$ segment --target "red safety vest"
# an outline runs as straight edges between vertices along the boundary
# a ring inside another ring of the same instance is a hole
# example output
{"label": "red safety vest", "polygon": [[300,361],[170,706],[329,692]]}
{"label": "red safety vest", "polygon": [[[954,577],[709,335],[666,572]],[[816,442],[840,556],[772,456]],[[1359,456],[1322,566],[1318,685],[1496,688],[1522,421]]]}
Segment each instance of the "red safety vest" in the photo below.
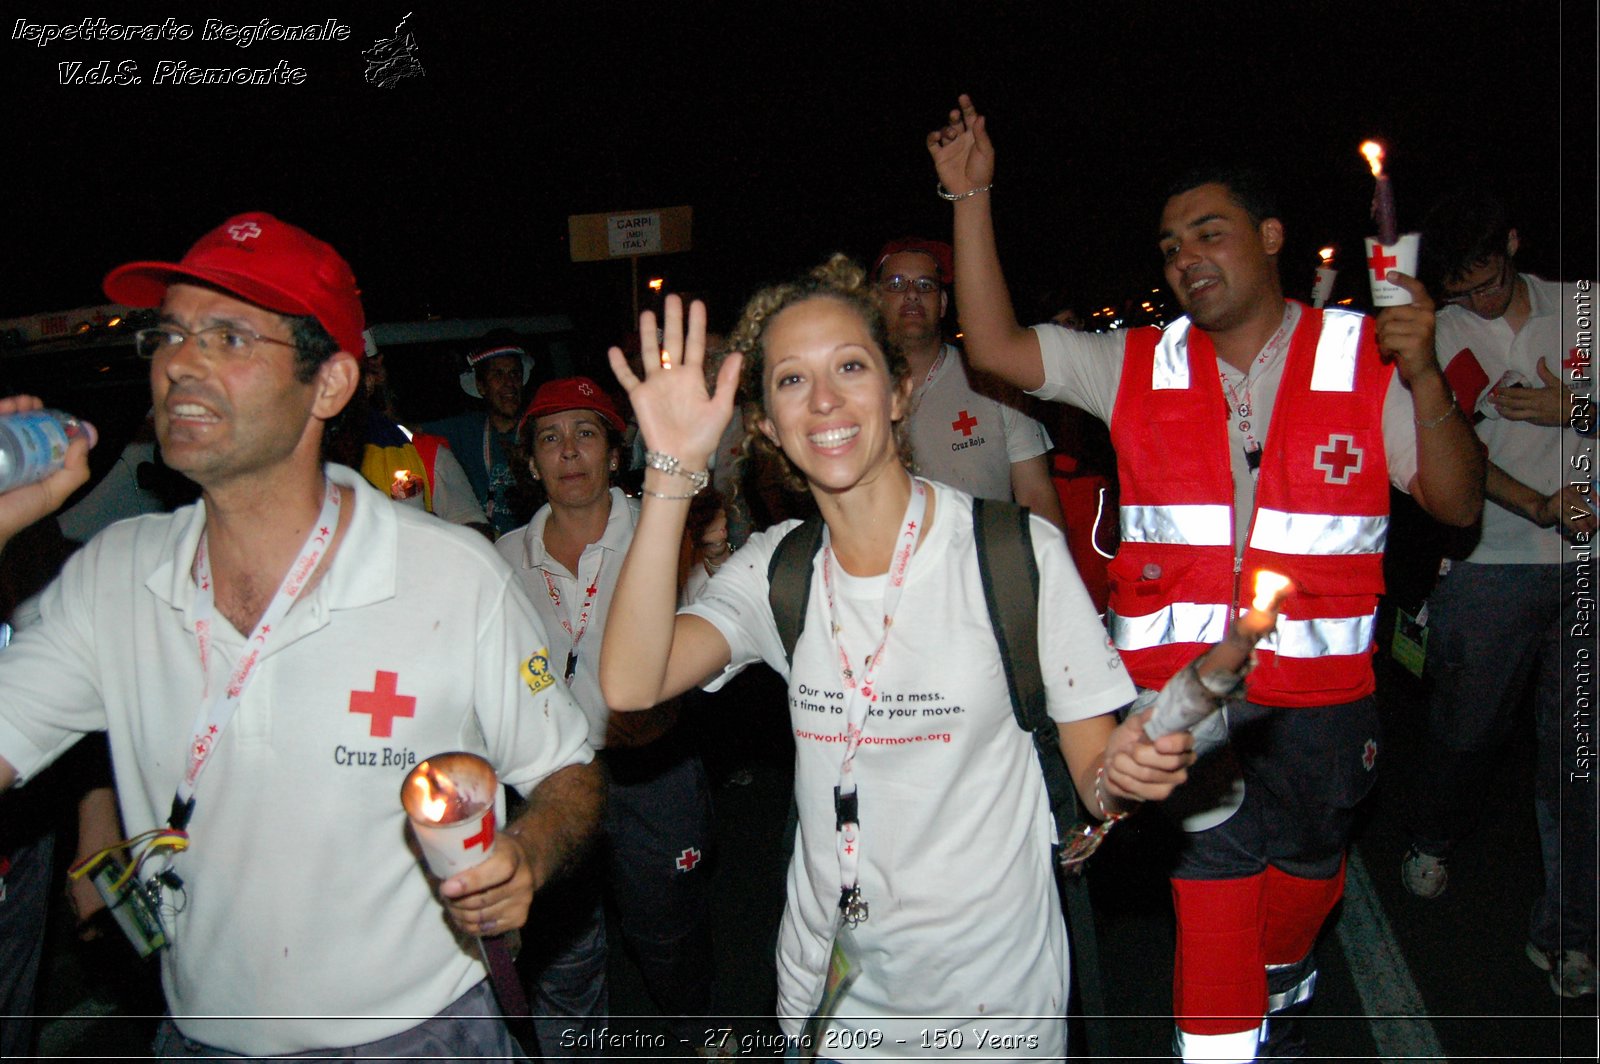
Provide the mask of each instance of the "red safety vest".
{"label": "red safety vest", "polygon": [[1272,706],[1316,706],[1351,701],[1374,691],[1371,654],[1388,520],[1388,473],[1382,438],[1382,408],[1393,368],[1380,360],[1370,320],[1358,313],[1304,308],[1291,340],[1263,451],[1246,548],[1236,570],[1228,411],[1210,337],[1183,318],[1164,329],[1141,329],[1130,332],[1111,427],[1120,472],[1122,547],[1108,568],[1111,587],[1108,626],[1135,682],[1155,689],[1224,634],[1241,600],[1248,605],[1258,569],[1277,571],[1295,582],[1276,630],[1258,646],[1258,665],[1246,682],[1250,700]]}

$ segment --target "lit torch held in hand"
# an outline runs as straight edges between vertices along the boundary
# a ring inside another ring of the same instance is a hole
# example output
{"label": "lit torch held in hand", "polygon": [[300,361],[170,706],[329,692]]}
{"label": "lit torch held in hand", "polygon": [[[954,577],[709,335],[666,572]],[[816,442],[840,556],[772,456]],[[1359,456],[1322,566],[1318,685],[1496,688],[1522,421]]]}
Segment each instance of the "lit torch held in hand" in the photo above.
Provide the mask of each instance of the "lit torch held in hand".
{"label": "lit torch held in hand", "polygon": [[1359,147],[1375,179],[1375,189],[1371,212],[1378,230],[1377,236],[1364,238],[1368,270],[1374,307],[1405,306],[1413,302],[1410,293],[1386,280],[1390,270],[1396,270],[1415,277],[1421,235],[1414,233],[1399,234],[1396,217],[1393,185],[1384,168],[1385,149],[1378,141],[1368,140]]}
{"label": "lit torch held in hand", "polygon": [[[442,880],[478,865],[489,857],[495,843],[497,822],[503,818],[502,790],[492,766],[483,757],[463,751],[430,756],[408,773],[401,787],[401,801],[430,873]],[[516,931],[477,939],[503,1014],[526,1018],[530,1008],[513,964]]]}
{"label": "lit torch held in hand", "polygon": [[401,791],[401,800],[430,871],[442,880],[481,863],[492,851],[495,836],[497,799],[501,791],[494,770],[482,757],[468,753],[443,753],[424,760],[407,775]]}
{"label": "lit torch held in hand", "polygon": [[1294,588],[1288,578],[1263,569],[1257,573],[1251,607],[1233,622],[1225,639],[1211,647],[1195,661],[1181,670],[1165,685],[1155,701],[1154,710],[1143,728],[1151,740],[1180,731],[1191,730],[1220,708],[1221,700],[1237,688],[1248,668],[1255,645],[1276,626],[1281,605]]}

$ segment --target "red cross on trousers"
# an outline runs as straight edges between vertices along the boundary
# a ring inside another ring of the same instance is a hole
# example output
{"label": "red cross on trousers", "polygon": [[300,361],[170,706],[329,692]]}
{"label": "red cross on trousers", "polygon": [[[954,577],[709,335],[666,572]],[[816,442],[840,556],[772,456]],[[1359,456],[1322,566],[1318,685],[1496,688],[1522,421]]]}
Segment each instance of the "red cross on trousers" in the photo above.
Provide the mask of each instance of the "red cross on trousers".
{"label": "red cross on trousers", "polygon": [[1365,452],[1354,445],[1353,437],[1336,434],[1330,436],[1326,444],[1315,451],[1314,467],[1323,471],[1325,482],[1339,484],[1347,484],[1352,474],[1361,471]]}
{"label": "red cross on trousers", "polygon": [[1376,280],[1386,280],[1388,270],[1398,264],[1398,258],[1385,254],[1385,249],[1383,245],[1375,243],[1372,254],[1367,263]]}
{"label": "red cross on trousers", "polygon": [[696,847],[686,847],[676,860],[675,865],[680,871],[689,872],[698,864],[701,858],[701,853]]}
{"label": "red cross on trousers", "polygon": [[373,691],[352,691],[349,700],[349,712],[371,714],[370,736],[375,737],[391,737],[394,717],[413,717],[415,713],[416,697],[397,694],[397,672],[378,670],[375,675]]}
{"label": "red cross on trousers", "polygon": [[463,840],[462,845],[463,849],[470,849],[476,846],[481,846],[487,855],[494,839],[496,822],[494,809],[490,808],[486,812],[479,831],[472,836]]}
{"label": "red cross on trousers", "polygon": [[978,423],[977,419],[971,416],[968,411],[962,410],[957,420],[952,423],[952,429],[961,432],[964,437],[970,437],[974,428]]}

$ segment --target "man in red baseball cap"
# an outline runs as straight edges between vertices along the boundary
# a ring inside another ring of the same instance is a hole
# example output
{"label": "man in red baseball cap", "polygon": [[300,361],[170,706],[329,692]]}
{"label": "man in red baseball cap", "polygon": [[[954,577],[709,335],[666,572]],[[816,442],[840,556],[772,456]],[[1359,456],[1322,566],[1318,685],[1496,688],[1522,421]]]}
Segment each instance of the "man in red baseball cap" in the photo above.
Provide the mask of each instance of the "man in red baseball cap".
{"label": "man in red baseball cap", "polygon": [[[29,780],[86,731],[108,731],[128,843],[122,855],[154,879],[132,885],[148,918],[143,944],[159,948],[170,1015],[158,1032],[154,1056],[306,1054],[337,1048],[368,1059],[400,1059],[446,1047],[454,1057],[518,1055],[498,1015],[478,948],[463,944],[522,926],[535,890],[571,862],[598,820],[602,788],[582,711],[550,674],[544,629],[483,537],[390,501],[347,467],[322,461],[324,428],[357,391],[364,316],[353,271],[331,246],[267,213],[236,215],[198,241],[179,262],[134,262],[111,271],[103,286],[112,300],[159,309],[155,324],[136,333],[137,351],[150,361],[157,434],[166,462],[201,486],[200,504],[117,524],[83,548],[40,602],[41,620],[0,657],[0,790]],[[401,782],[430,753],[452,749],[476,753],[529,799],[528,814],[477,840],[485,859],[439,883],[430,880],[408,846]],[[32,486],[0,495],[0,535],[17,496]]]}

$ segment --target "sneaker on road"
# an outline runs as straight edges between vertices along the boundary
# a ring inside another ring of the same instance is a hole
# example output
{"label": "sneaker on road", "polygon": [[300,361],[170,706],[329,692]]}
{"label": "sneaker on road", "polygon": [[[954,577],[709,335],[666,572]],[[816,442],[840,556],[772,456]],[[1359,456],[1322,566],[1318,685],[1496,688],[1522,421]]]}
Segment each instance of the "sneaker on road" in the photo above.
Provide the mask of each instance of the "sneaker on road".
{"label": "sneaker on road", "polygon": [[1433,899],[1443,893],[1448,883],[1448,872],[1445,860],[1422,852],[1413,846],[1403,859],[1401,871],[1404,885],[1411,894],[1424,899]]}
{"label": "sneaker on road", "polygon": [[1597,993],[1597,972],[1593,961],[1581,951],[1571,950],[1560,952],[1553,950],[1542,950],[1530,941],[1526,948],[1527,956],[1536,966],[1550,975],[1549,982],[1554,993],[1563,998],[1574,998]]}

